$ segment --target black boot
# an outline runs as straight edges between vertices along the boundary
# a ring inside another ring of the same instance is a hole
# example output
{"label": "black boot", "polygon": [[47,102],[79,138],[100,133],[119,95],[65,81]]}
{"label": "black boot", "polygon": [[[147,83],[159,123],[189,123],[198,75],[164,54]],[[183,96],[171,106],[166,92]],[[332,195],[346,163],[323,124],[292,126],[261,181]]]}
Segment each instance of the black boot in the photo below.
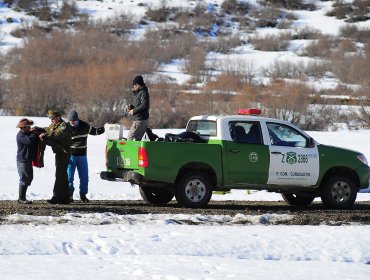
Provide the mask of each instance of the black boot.
{"label": "black boot", "polygon": [[25,187],[19,186],[19,196],[18,203],[23,204],[30,204],[33,202],[26,199],[27,186]]}
{"label": "black boot", "polygon": [[70,202],[73,203],[74,201],[73,196],[73,192],[71,192],[70,195]]}
{"label": "black boot", "polygon": [[89,199],[85,196],[87,195],[80,195],[81,202],[86,203],[90,202],[89,201]]}

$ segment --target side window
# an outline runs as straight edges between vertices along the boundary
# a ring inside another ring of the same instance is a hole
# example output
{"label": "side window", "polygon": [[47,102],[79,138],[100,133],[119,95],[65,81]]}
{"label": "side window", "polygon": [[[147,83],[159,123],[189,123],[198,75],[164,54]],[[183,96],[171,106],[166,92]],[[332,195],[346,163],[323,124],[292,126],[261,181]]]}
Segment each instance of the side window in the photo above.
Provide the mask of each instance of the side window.
{"label": "side window", "polygon": [[271,145],[281,146],[302,147],[306,147],[307,145],[307,138],[302,134],[298,131],[292,127],[283,124],[275,123],[267,123],[268,132],[270,137]]}
{"label": "side window", "polygon": [[231,137],[234,142],[242,143],[255,144],[262,144],[262,137],[261,130],[259,122],[230,122],[229,125],[229,129]]}

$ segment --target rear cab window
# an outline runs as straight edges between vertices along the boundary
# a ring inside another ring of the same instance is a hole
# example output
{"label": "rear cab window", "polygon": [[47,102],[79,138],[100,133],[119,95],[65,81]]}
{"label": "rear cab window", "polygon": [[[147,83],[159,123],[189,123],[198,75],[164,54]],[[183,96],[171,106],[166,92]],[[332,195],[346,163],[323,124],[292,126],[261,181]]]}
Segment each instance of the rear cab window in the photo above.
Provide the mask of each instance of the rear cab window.
{"label": "rear cab window", "polygon": [[217,125],[216,121],[204,120],[190,120],[188,124],[186,130],[186,131],[193,132],[197,133],[199,135],[203,138],[207,138],[211,136],[216,136],[217,134]]}
{"label": "rear cab window", "polygon": [[263,138],[262,136],[260,123],[257,121],[232,121],[230,122],[229,123],[229,127],[230,135],[232,139],[234,142],[250,144],[262,144],[263,142]]}

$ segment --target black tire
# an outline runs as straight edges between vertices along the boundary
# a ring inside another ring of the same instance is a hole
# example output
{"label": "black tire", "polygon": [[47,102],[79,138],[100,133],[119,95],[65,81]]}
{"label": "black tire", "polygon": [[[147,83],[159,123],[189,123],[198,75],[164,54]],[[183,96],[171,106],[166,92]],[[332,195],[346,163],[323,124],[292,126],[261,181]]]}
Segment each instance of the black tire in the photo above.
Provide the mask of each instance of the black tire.
{"label": "black tire", "polygon": [[295,206],[306,206],[310,204],[311,204],[315,197],[316,196],[312,193],[308,192],[300,192],[298,193],[282,193],[282,196],[284,200],[288,205]]}
{"label": "black tire", "polygon": [[355,182],[351,177],[343,175],[333,175],[325,182],[322,188],[321,199],[325,206],[329,208],[340,209],[347,209],[352,207],[356,199],[357,195],[357,188]]}
{"label": "black tire", "polygon": [[212,185],[208,175],[199,172],[193,171],[194,172],[185,173],[180,179],[177,184],[176,189],[175,197],[179,204],[183,207],[192,208],[196,208],[205,207],[209,202],[211,198],[212,194]]}
{"label": "black tire", "polygon": [[149,187],[145,186],[145,187],[140,186],[139,188],[140,194],[144,201],[148,203],[149,204],[159,205],[160,204],[166,204],[172,200],[174,196],[174,194],[169,190],[165,188],[153,187]]}

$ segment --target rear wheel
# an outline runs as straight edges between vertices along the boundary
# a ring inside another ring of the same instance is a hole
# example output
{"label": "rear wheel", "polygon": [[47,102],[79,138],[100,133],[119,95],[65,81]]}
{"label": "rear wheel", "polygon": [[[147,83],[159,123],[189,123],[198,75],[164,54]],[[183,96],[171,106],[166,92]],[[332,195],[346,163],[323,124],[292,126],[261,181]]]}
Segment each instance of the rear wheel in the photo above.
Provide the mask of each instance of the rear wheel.
{"label": "rear wheel", "polygon": [[311,204],[315,197],[315,195],[311,193],[307,192],[300,192],[298,193],[283,193],[282,196],[285,202],[290,205],[293,206],[306,206],[310,204]]}
{"label": "rear wheel", "polygon": [[207,205],[211,198],[212,194],[212,187],[211,182],[208,175],[198,172],[191,172],[184,174],[177,184],[176,189],[176,199],[180,205],[184,207],[195,208],[203,207]]}
{"label": "rear wheel", "polygon": [[338,175],[332,175],[324,184],[322,190],[321,198],[324,205],[330,208],[341,209],[346,209],[352,207],[356,199],[357,195],[357,188],[355,182],[352,178],[348,176]]}
{"label": "rear wheel", "polygon": [[174,196],[172,192],[165,188],[153,187],[144,187],[140,186],[140,194],[145,202],[152,204],[158,205],[159,204],[166,204],[172,200]]}

